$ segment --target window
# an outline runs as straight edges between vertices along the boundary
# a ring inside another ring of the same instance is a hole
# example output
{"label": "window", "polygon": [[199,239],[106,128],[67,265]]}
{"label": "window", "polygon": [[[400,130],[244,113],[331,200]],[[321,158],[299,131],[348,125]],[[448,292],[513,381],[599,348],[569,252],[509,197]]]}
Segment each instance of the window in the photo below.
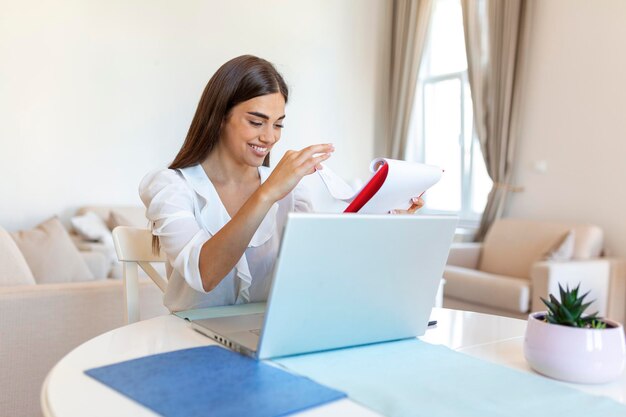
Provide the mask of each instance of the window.
{"label": "window", "polygon": [[423,213],[458,214],[465,225],[477,223],[483,211],[492,182],[487,174],[479,143],[473,132],[473,115],[470,89],[467,74],[467,65],[463,29],[461,4],[459,0],[435,0],[430,29],[420,71],[407,153],[408,159],[439,166],[445,170],[442,180],[425,195],[427,202]]}

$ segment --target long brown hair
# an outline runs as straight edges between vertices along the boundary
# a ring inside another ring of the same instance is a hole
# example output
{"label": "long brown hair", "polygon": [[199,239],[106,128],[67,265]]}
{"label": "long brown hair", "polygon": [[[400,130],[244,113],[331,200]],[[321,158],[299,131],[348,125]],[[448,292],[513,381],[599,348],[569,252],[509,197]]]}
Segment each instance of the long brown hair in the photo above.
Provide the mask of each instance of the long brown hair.
{"label": "long brown hair", "polygon": [[[177,169],[193,166],[205,160],[219,140],[222,122],[226,119],[231,109],[238,104],[259,96],[281,92],[286,104],[288,100],[288,88],[282,76],[270,62],[252,55],[242,55],[228,61],[219,68],[208,82],[201,97],[183,145],[168,168]],[[157,254],[160,250],[160,243],[157,236],[153,236],[152,243],[153,252]],[[269,152],[262,164],[269,167]]]}

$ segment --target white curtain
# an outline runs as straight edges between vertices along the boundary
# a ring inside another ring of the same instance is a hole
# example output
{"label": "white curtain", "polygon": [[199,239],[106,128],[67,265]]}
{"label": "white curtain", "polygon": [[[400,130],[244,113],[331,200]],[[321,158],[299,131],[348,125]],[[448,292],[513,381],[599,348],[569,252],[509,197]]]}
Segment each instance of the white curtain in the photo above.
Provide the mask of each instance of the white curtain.
{"label": "white curtain", "polygon": [[408,133],[419,70],[425,44],[428,27],[433,5],[433,0],[393,0],[392,23],[392,35],[388,114],[387,145],[386,154],[390,157],[396,159],[404,159]]}
{"label": "white curtain", "polygon": [[514,127],[518,109],[520,67],[523,35],[527,29],[529,17],[527,0],[461,0],[462,4],[469,79],[473,101],[475,128],[485,160],[487,171],[493,183],[476,238],[481,241],[492,223],[501,216],[508,193],[520,190],[511,184],[513,169],[516,137]]}

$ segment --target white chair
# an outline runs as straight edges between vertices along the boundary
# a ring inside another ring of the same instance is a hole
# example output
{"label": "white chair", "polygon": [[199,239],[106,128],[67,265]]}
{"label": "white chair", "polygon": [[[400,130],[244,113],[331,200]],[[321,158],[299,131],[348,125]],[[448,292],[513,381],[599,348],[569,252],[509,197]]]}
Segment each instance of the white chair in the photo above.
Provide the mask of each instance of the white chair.
{"label": "white chair", "polygon": [[125,315],[127,323],[133,323],[139,321],[139,296],[138,265],[146,273],[164,293],[167,286],[167,280],[158,273],[151,264],[151,262],[165,262],[166,258],[162,253],[154,254],[152,250],[152,235],[150,230],[146,229],[122,226],[114,228],[112,233],[117,256],[120,262],[123,262],[124,295],[125,303]]}

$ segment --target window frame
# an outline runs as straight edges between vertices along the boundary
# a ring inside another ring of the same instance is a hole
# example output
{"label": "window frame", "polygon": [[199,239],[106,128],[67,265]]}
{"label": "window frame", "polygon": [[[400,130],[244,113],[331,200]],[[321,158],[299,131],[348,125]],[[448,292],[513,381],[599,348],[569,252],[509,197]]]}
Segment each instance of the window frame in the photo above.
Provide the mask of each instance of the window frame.
{"label": "window frame", "polygon": [[472,126],[471,138],[466,138],[466,91],[469,87],[468,75],[467,70],[423,77],[418,80],[417,94],[421,103],[421,122],[420,135],[421,139],[417,145],[421,148],[418,153],[426,161],[426,96],[425,91],[427,85],[450,80],[460,80],[460,132],[458,142],[460,147],[461,161],[461,211],[429,209],[427,205],[421,211],[426,214],[449,215],[458,215],[460,219],[459,226],[477,227],[483,214],[472,211],[474,154],[478,142],[473,127],[473,120],[468,121]]}

